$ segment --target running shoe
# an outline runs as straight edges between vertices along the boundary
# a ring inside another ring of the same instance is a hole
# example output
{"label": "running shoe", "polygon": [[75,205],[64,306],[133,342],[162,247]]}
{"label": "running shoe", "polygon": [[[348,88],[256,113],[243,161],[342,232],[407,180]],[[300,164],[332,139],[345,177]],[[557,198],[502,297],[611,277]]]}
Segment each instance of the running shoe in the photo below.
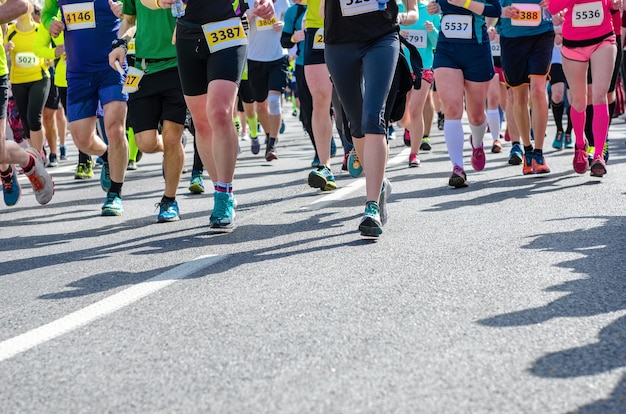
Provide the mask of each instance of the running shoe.
{"label": "running shoe", "polygon": [[[341,169],[343,171],[348,171],[348,161],[349,153],[345,153],[344,156]],[[318,161],[318,166],[319,164],[319,159]]]}
{"label": "running shoe", "polygon": [[574,143],[571,137],[571,134],[565,134],[564,137],[564,148],[569,149],[573,147],[574,147]]}
{"label": "running shoe", "polygon": [[500,140],[498,139],[497,139],[493,141],[493,142],[491,150],[492,153],[500,153],[502,150],[502,144]]}
{"label": "running shoe", "polygon": [[107,193],[111,186],[110,170],[110,166],[108,162],[104,162],[102,165],[101,173],[100,178],[101,188]]}
{"label": "running shoe", "polygon": [[544,157],[543,154],[540,154],[536,152],[533,152],[532,159],[532,165],[533,173],[536,174],[543,174],[550,173],[550,169],[546,162]]}
{"label": "running shoe", "polygon": [[426,136],[425,135],[422,139],[422,143],[420,145],[420,150],[425,151],[430,151],[432,148],[430,142],[430,137]]}
{"label": "running shoe", "polygon": [[281,125],[279,131],[280,134],[283,134],[284,133],[286,128],[285,123],[283,119],[281,119]]}
{"label": "running shoe", "polygon": [[609,157],[609,139],[607,136],[603,149],[603,158],[605,162],[605,164],[608,163]]}
{"label": "running shoe", "polygon": [[480,171],[484,169],[486,162],[486,158],[484,150],[484,146],[483,142],[479,147],[475,148],[472,141],[472,137],[470,134],[470,142],[472,150],[471,163],[475,171]]}
{"label": "running shoe", "polygon": [[510,142],[511,140],[510,133],[509,135],[508,125],[505,131],[504,138],[505,143],[506,142]]}
{"label": "running shoe", "polygon": [[348,159],[348,170],[350,174],[353,178],[356,178],[360,176],[363,170],[363,168],[361,164],[355,149],[354,149],[350,151]]}
{"label": "running shoe", "polygon": [[129,171],[133,171],[138,169],[138,167],[136,161],[130,160],[129,159],[126,170],[127,169]]}
{"label": "running shoe", "polygon": [[337,149],[335,141],[335,136],[331,137],[330,148],[331,146],[330,152],[331,158],[336,156],[336,153]]}
{"label": "running shoe", "polygon": [[34,191],[37,202],[42,205],[46,204],[51,200],[54,193],[54,183],[52,179],[45,169],[44,165],[40,158],[40,153],[32,147],[28,147],[25,151],[34,159],[35,165],[29,172],[25,172],[25,174],[31,183]]}
{"label": "running shoe", "polygon": [[265,157],[266,161],[270,162],[279,158],[278,157],[276,150],[276,142],[277,142],[276,138],[269,138],[268,142],[266,146],[266,150]]}
{"label": "running shoe", "polygon": [[121,216],[123,212],[122,204],[122,200],[118,193],[108,192],[104,203],[102,207],[101,216]]}
{"label": "running shoe", "polygon": [[378,204],[374,201],[368,201],[365,207],[365,211],[359,225],[359,230],[362,236],[371,237],[379,237],[382,233],[382,224],[380,216],[380,208]]}
{"label": "running shoe", "polygon": [[388,140],[396,140],[395,129],[392,124],[390,126],[389,124],[387,135]]}
{"label": "running shoe", "polygon": [[597,158],[592,161],[592,163],[590,169],[590,175],[594,177],[603,177],[607,172],[606,168],[606,164],[603,158]]}
{"label": "running shoe", "polygon": [[438,130],[442,130],[444,129],[445,117],[443,113],[442,112],[438,112],[437,122],[437,126]]}
{"label": "running shoe", "polygon": [[66,146],[65,145],[61,145],[60,148],[60,160],[68,160],[67,151]]}
{"label": "running shoe", "polygon": [[252,154],[256,155],[259,154],[261,146],[258,137],[254,138],[253,138],[250,140],[251,144],[251,150]]}
{"label": "running shoe", "polygon": [[320,190],[324,191],[331,191],[336,189],[337,187],[334,176],[332,172],[328,167],[324,165],[320,165],[318,168],[311,171],[308,176],[308,183],[310,187],[322,189]]}
{"label": "running shoe", "polygon": [[57,154],[51,153],[50,152],[48,166],[53,168],[58,166],[59,165],[58,163]]}
{"label": "running shoe", "polygon": [[508,163],[511,165],[519,165],[522,163],[523,151],[521,145],[518,143],[514,143],[511,148]]}
{"label": "running shoe", "polygon": [[411,153],[409,156],[409,168],[413,168],[418,167],[421,165],[421,161],[418,155],[414,153]]}
{"label": "running shoe", "polygon": [[557,131],[554,139],[552,145],[552,147],[558,150],[564,149],[563,148],[565,135],[564,131]]}
{"label": "running shoe", "polygon": [[192,176],[190,182],[190,184],[188,188],[191,193],[195,194],[199,194],[204,193],[205,189],[203,180],[203,176],[201,172],[197,171],[192,171]]}
{"label": "running shoe", "polygon": [[157,219],[159,223],[180,221],[179,208],[176,200],[173,201],[162,201],[155,206],[159,208],[159,213]]}
{"label": "running shoe", "polygon": [[523,166],[522,171],[524,175],[529,175],[534,173],[533,168],[533,151],[528,151],[530,152],[525,152],[523,156]]}
{"label": "running shoe", "polygon": [[234,197],[232,193],[214,191],[214,207],[210,217],[210,228],[217,229],[228,229],[233,227],[234,223],[235,214]]}
{"label": "running shoe", "polygon": [[449,186],[456,188],[460,188],[467,187],[468,185],[466,177],[466,174],[462,168],[458,165],[454,165],[452,173],[449,179]]}
{"label": "running shoe", "polygon": [[410,132],[409,130],[405,128],[403,136],[403,141],[405,146],[410,147],[411,145],[411,139]]}
{"label": "running shoe", "polygon": [[388,210],[387,205],[388,199],[392,191],[392,187],[390,181],[386,178],[384,178],[382,188],[379,197],[378,201],[380,217],[380,221],[382,225],[385,225],[388,219]]}
{"label": "running shoe", "polygon": [[6,175],[0,175],[2,183],[2,187],[3,191],[4,201],[7,206],[13,206],[17,204],[20,199],[21,195],[21,187],[18,180],[17,173],[14,167],[10,165],[10,172]]}
{"label": "running shoe", "polygon": [[575,173],[582,174],[586,173],[589,163],[587,157],[587,151],[585,147],[581,148],[580,149],[577,145],[574,151],[573,166]]}
{"label": "running shoe", "polygon": [[74,177],[76,179],[89,179],[93,177],[93,161],[89,160],[85,163],[81,163],[77,165],[76,171]]}

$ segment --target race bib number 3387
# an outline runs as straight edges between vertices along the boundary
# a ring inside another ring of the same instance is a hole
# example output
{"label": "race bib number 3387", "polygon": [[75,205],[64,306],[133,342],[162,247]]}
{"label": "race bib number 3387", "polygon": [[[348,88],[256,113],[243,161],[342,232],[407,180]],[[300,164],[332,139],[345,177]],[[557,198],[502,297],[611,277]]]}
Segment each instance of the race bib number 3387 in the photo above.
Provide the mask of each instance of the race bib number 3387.
{"label": "race bib number 3387", "polygon": [[202,26],[211,53],[228,48],[247,44],[248,42],[240,18],[235,17],[224,21],[213,23],[209,23]]}

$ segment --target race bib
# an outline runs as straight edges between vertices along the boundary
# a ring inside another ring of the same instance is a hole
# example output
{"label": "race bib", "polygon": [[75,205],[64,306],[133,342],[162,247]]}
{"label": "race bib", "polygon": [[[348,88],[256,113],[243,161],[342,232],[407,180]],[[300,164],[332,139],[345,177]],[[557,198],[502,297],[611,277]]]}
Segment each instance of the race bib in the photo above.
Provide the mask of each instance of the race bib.
{"label": "race bib", "polygon": [[271,30],[273,29],[273,25],[277,22],[277,18],[275,17],[270,18],[272,19],[263,19],[257,18],[256,21],[256,27],[258,31]]}
{"label": "race bib", "polygon": [[94,2],[85,2],[83,3],[67,4],[62,6],[62,10],[66,28],[68,31],[92,28],[96,27],[94,7]]}
{"label": "race bib", "polygon": [[135,55],[136,51],[136,42],[134,36],[127,44],[127,55]]}
{"label": "race bib", "polygon": [[20,52],[15,54],[15,62],[16,66],[23,68],[32,68],[39,65],[39,58],[34,53],[30,52]]}
{"label": "race bib", "polygon": [[134,67],[129,67],[124,83],[122,91],[124,93],[131,93],[136,92],[139,88],[139,84],[141,80],[144,75],[143,71]]}
{"label": "race bib", "polygon": [[537,26],[541,23],[542,19],[542,12],[541,7],[537,4],[515,3],[511,5],[519,10],[519,17],[510,19],[513,26]]}
{"label": "race bib", "polygon": [[373,12],[378,11],[378,4],[377,0],[340,0],[341,10],[343,16],[353,16]]}
{"label": "race bib", "polygon": [[598,26],[603,22],[604,16],[604,12],[601,1],[591,3],[577,4],[573,5],[572,16],[572,27],[585,27]]}
{"label": "race bib", "polygon": [[500,42],[491,41],[490,44],[492,56],[496,57],[501,56]]}
{"label": "race bib", "polygon": [[324,29],[319,28],[316,32],[314,36],[313,47],[313,49],[322,50],[326,49],[325,48],[324,33]]}
{"label": "race bib", "polygon": [[249,44],[243,28],[240,18],[237,17],[219,22],[206,24],[202,26],[205,36],[207,42],[211,53],[236,46]]}
{"label": "race bib", "polygon": [[427,34],[426,30],[407,30],[406,40],[417,48],[422,49],[427,47]]}
{"label": "race bib", "polygon": [[442,17],[440,28],[446,38],[467,39],[472,39],[473,30],[472,19],[472,15],[461,15],[449,14]]}

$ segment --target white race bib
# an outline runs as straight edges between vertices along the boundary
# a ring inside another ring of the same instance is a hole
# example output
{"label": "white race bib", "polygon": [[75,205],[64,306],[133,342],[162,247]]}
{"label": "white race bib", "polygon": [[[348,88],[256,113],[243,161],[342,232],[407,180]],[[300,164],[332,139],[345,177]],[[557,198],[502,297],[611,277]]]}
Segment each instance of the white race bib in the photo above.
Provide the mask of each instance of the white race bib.
{"label": "white race bib", "polygon": [[423,49],[427,47],[427,34],[426,30],[407,30],[407,35],[406,37],[407,41],[419,49]]}
{"label": "white race bib", "polygon": [[236,17],[224,21],[206,24],[202,26],[209,48],[212,53],[228,48],[248,44],[248,41],[241,22],[240,18]]}
{"label": "white race bib", "polygon": [[467,39],[472,39],[473,30],[472,17],[471,15],[463,15],[449,14],[442,17],[440,28],[446,38]]}
{"label": "white race bib", "polygon": [[31,52],[20,52],[15,54],[15,62],[16,66],[23,68],[32,68],[38,65],[40,61],[38,56]]}
{"label": "white race bib", "polygon": [[378,11],[378,2],[375,0],[340,0],[341,10],[343,16],[351,16],[363,14]]}
{"label": "white race bib", "polygon": [[129,67],[127,73],[122,91],[122,92],[127,93],[133,93],[139,90],[139,84],[141,80],[144,75],[143,71],[134,67]]}
{"label": "white race bib", "polygon": [[319,28],[316,32],[314,36],[313,45],[313,49],[322,50],[326,49],[325,48],[324,31],[324,29]]}
{"label": "white race bib", "polygon": [[501,56],[501,54],[500,43],[495,41],[491,41],[490,44],[492,56],[497,57]]}
{"label": "white race bib", "polygon": [[96,27],[94,4],[93,2],[85,2],[83,3],[67,4],[62,6],[62,11],[65,22],[66,29],[69,31],[92,28]]}
{"label": "white race bib", "polygon": [[572,11],[572,27],[585,27],[598,26],[603,22],[604,16],[604,12],[601,1],[574,5]]}
{"label": "white race bib", "polygon": [[519,17],[511,20],[511,24],[514,26],[537,26],[541,23],[543,15],[541,8],[538,4],[514,3],[511,5],[519,10]]}

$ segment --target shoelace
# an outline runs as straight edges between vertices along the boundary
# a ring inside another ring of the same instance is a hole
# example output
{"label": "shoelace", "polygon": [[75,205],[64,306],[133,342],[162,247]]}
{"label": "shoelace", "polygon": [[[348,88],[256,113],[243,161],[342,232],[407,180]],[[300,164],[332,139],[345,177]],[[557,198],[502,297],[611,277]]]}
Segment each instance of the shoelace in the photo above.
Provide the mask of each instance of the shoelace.
{"label": "shoelace", "polygon": [[12,180],[12,174],[8,175],[0,175],[2,182],[4,190],[4,192],[8,193],[12,193],[13,189]]}
{"label": "shoelace", "polygon": [[28,176],[29,180],[31,183],[35,191],[40,191],[44,189],[45,185],[45,180],[35,171],[32,175]]}

